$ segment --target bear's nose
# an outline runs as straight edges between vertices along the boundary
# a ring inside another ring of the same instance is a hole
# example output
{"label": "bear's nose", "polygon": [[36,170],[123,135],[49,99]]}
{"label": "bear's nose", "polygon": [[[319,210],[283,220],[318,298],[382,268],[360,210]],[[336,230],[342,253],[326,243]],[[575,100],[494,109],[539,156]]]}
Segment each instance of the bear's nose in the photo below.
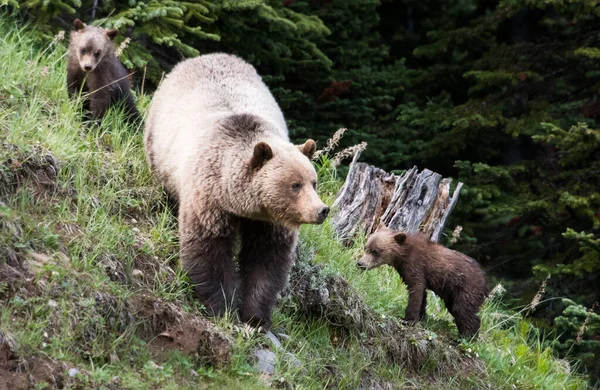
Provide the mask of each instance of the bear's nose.
{"label": "bear's nose", "polygon": [[357,266],[360,270],[366,270],[367,268],[367,266],[359,262],[358,261]]}
{"label": "bear's nose", "polygon": [[319,221],[322,222],[325,220],[328,215],[330,211],[330,208],[326,206],[319,209],[318,213]]}
{"label": "bear's nose", "polygon": [[84,64],[84,68],[86,71],[90,71],[92,68],[92,66],[90,64],[86,64],[85,66]]}

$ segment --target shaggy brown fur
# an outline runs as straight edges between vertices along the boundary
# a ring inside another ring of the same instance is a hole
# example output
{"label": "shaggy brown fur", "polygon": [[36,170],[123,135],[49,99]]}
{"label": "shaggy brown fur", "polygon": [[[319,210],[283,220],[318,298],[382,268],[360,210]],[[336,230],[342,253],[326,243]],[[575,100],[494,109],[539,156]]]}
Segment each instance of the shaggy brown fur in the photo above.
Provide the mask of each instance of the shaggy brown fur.
{"label": "shaggy brown fur", "polygon": [[110,106],[118,102],[123,102],[129,119],[138,120],[139,114],[130,91],[130,84],[128,72],[115,55],[113,39],[117,36],[117,30],[109,30],[87,25],[76,19],[73,24],[74,30],[71,34],[68,52],[67,79],[68,93],[70,97],[77,95],[80,91],[90,94],[84,103],[84,108],[90,111],[93,119],[99,119],[103,117]]}
{"label": "shaggy brown fur", "polygon": [[[311,139],[300,145],[290,144],[284,118],[276,102],[252,66],[237,57],[223,54],[210,54],[182,62],[166,77],[155,94],[146,123],[145,142],[147,159],[163,185],[179,202],[179,225],[182,265],[187,272],[198,296],[211,314],[221,314],[228,308],[233,308],[240,295],[243,302],[239,313],[242,320],[265,329],[270,328],[272,308],[288,277],[300,225],[304,223],[322,223],[330,210],[316,194],[316,172],[309,160],[315,152],[316,144]],[[235,247],[240,243],[238,255],[239,273],[234,262]],[[237,293],[239,278],[242,286]]]}
{"label": "shaggy brown fur", "polygon": [[383,265],[393,266],[401,276],[409,291],[408,304],[405,315],[405,320],[414,321],[424,318],[426,309],[426,289],[430,289],[442,299],[455,320],[460,336],[465,338],[474,336],[479,330],[480,320],[477,314],[484,301],[487,292],[484,273],[475,260],[461,253],[432,242],[422,233],[407,234],[395,231],[381,224],[369,238],[365,247],[365,252],[358,264],[359,268],[368,270]]}

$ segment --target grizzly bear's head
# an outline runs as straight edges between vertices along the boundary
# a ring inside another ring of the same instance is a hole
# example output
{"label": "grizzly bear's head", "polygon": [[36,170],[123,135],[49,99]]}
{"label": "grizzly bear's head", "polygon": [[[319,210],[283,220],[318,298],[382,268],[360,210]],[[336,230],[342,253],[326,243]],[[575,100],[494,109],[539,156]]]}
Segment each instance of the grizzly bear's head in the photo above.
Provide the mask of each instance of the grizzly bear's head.
{"label": "grizzly bear's head", "polygon": [[252,156],[249,161],[248,166],[251,172],[251,181],[261,219],[266,219],[272,222],[296,227],[302,224],[321,224],[329,213],[329,207],[322,202],[316,191],[317,179],[316,171],[310,161],[316,150],[316,143],[310,139],[303,144],[294,146],[286,142],[273,139],[269,143],[261,141],[254,145]]}
{"label": "grizzly bear's head", "polygon": [[112,41],[118,33],[116,29],[106,29],[93,26],[89,26],[77,19],[73,22],[74,32],[71,39],[71,50],[75,51],[81,70],[85,72],[92,72],[107,54],[111,54],[115,51]]}
{"label": "grizzly bear's head", "polygon": [[364,249],[364,253],[356,265],[361,269],[368,270],[384,265],[394,265],[394,263],[405,256],[407,234],[393,230],[380,223],[376,231],[370,235]]}

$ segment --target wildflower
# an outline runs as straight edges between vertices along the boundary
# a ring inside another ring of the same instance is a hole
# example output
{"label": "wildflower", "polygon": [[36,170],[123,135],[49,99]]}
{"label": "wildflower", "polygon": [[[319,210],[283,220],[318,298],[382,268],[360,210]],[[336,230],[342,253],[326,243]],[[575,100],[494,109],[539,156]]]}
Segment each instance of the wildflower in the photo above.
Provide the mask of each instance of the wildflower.
{"label": "wildflower", "polygon": [[41,73],[42,78],[43,77],[46,77],[49,73],[49,67],[47,66],[45,66]]}
{"label": "wildflower", "polygon": [[497,295],[501,295],[506,291],[504,287],[503,287],[501,283],[498,283],[490,292],[488,295],[489,298],[492,298],[496,296]]}
{"label": "wildflower", "polygon": [[128,46],[131,41],[132,40],[128,37],[123,40],[123,41],[115,51],[115,55],[118,57],[120,57],[123,52]]}
{"label": "wildflower", "polygon": [[550,277],[550,273],[542,283],[538,291],[532,300],[529,306],[530,306],[530,310],[534,310],[536,306],[540,303],[541,298],[545,292],[545,288],[548,281]]}
{"label": "wildflower", "polygon": [[347,128],[341,128],[336,131],[332,137],[332,138],[328,139],[325,148],[316,152],[313,156],[313,160],[314,160],[318,159],[321,155],[326,154],[332,150],[339,145],[339,143],[344,134],[347,130]]}
{"label": "wildflower", "polygon": [[579,344],[580,343],[588,323],[589,323],[591,315],[598,306],[600,304],[596,301],[589,309],[585,319],[578,332],[575,340],[575,344]]}
{"label": "wildflower", "polygon": [[349,147],[341,151],[334,155],[331,163],[332,167],[336,167],[340,164],[343,159],[354,156],[357,152],[361,152],[365,150],[367,146],[367,143],[363,141],[360,144]]}
{"label": "wildflower", "polygon": [[55,35],[51,43],[51,45],[54,45],[63,40],[64,40],[65,36],[65,32],[66,31],[62,30]]}
{"label": "wildflower", "polygon": [[454,230],[449,244],[451,245],[455,244],[460,236],[461,230],[462,232],[463,227],[459,225],[457,225]]}

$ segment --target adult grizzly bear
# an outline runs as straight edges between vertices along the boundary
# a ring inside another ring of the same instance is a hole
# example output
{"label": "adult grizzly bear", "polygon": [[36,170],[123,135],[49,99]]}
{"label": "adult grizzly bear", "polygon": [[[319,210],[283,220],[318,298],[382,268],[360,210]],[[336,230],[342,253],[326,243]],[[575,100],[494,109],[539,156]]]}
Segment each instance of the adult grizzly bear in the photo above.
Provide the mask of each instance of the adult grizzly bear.
{"label": "adult grizzly bear", "polygon": [[395,231],[381,224],[369,238],[365,246],[364,254],[358,262],[358,268],[369,270],[385,264],[395,268],[410,291],[404,320],[413,321],[424,318],[426,307],[426,289],[429,289],[442,298],[448,310],[454,317],[460,336],[465,338],[474,336],[479,330],[480,320],[477,314],[484,301],[487,292],[484,273],[475,260],[461,253],[432,242],[422,233],[407,234]]}
{"label": "adult grizzly bear", "polygon": [[113,41],[117,34],[117,29],[109,30],[93,26],[89,26],[77,19],[73,23],[74,30],[71,34],[68,52],[67,77],[67,85],[69,97],[76,95],[81,91],[89,94],[85,103],[85,109],[89,109],[93,119],[99,119],[103,117],[110,106],[120,101],[124,102],[126,112],[130,120],[139,120],[139,113],[134,103],[130,90],[130,84],[128,72],[115,55],[115,49]]}
{"label": "adult grizzly bear", "polygon": [[221,53],[206,55],[180,62],[162,82],[154,96],[145,127],[145,146],[147,158],[154,172],[170,194],[178,200],[181,261],[200,299],[212,314],[221,314],[231,305],[236,287],[237,271],[233,260],[235,243],[241,243],[238,255],[239,271],[242,281],[242,296],[241,319],[266,330],[271,327],[271,313],[277,294],[284,287],[291,265],[300,225],[304,223],[318,224],[323,222],[330,211],[316,193],[316,173],[310,161],[317,146],[312,139],[297,147],[289,142],[288,131],[280,108],[254,68],[238,57]]}

